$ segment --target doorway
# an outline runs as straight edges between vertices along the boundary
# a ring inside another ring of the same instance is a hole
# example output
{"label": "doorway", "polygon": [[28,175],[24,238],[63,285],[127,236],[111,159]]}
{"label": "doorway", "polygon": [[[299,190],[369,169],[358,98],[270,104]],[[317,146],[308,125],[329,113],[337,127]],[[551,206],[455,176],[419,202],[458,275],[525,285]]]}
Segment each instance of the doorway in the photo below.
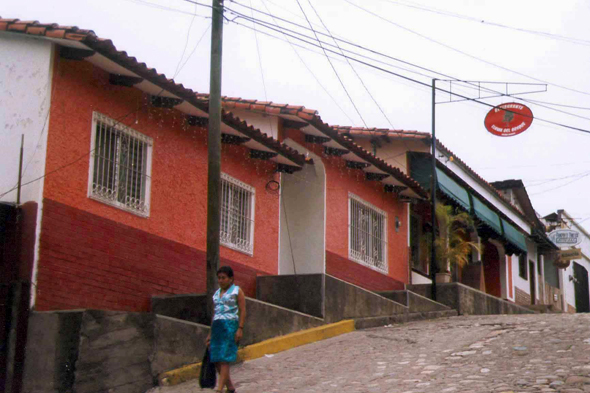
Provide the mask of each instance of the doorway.
{"label": "doorway", "polygon": [[588,273],[586,269],[578,263],[574,262],[573,265],[574,269],[574,287],[576,307],[576,312],[590,312],[590,301],[589,286]]}
{"label": "doorway", "polygon": [[535,276],[536,278],[535,271],[535,267],[534,262],[529,260],[529,282],[530,286],[531,304],[534,305],[535,303],[536,298],[535,283]]}

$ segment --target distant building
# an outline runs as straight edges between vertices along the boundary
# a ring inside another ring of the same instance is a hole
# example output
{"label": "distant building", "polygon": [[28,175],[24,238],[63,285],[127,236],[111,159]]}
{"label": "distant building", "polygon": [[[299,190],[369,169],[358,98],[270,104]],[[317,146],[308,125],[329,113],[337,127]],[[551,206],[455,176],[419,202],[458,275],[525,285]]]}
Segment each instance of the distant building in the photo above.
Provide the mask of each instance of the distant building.
{"label": "distant building", "polygon": [[579,249],[581,252],[581,257],[570,260],[560,264],[563,268],[558,270],[558,274],[554,277],[547,279],[547,283],[553,287],[556,283],[558,288],[562,288],[562,307],[569,312],[590,312],[590,297],[589,280],[588,275],[590,271],[590,234],[569,214],[564,210],[559,210],[542,218],[547,226],[547,230],[551,239],[563,250]]}

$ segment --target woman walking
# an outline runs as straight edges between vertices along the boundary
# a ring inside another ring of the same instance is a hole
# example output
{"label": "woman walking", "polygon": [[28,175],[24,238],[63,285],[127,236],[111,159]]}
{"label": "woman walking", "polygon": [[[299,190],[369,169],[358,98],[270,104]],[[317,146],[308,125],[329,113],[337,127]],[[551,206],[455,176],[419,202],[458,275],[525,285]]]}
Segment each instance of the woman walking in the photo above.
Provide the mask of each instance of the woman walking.
{"label": "woman walking", "polygon": [[215,364],[219,377],[218,392],[222,392],[225,385],[228,392],[235,392],[235,388],[231,380],[230,375],[229,364],[236,361],[237,355],[237,345],[242,337],[246,314],[245,305],[245,296],[242,290],[238,286],[234,285],[234,274],[232,268],[228,266],[224,266],[218,269],[217,274],[219,288],[213,296],[214,308],[214,314],[209,335],[207,339],[207,343],[210,349],[210,361]]}

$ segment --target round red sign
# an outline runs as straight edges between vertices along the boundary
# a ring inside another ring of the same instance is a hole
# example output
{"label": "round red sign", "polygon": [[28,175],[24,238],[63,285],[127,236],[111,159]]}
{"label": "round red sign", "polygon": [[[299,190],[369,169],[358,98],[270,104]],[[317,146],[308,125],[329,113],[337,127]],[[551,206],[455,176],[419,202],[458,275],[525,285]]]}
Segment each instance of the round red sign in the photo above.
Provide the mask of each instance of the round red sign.
{"label": "round red sign", "polygon": [[503,137],[515,136],[525,131],[532,124],[533,118],[532,112],[527,106],[517,103],[505,103],[491,109],[486,116],[484,123],[487,130],[492,134]]}

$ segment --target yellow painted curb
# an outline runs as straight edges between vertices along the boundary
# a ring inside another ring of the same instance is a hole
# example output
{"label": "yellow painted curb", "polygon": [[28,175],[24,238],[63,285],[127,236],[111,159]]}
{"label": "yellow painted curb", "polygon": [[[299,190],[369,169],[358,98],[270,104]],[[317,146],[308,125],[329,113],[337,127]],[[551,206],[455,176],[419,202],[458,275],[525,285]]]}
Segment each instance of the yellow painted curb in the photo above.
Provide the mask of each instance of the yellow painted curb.
{"label": "yellow painted curb", "polygon": [[[355,329],[353,320],[347,320],[335,323],[297,332],[263,341],[238,350],[238,361],[244,361],[256,359],[268,354],[273,354],[300,346],[354,331]],[[177,369],[162,373],[158,377],[160,386],[170,386],[179,384],[199,377],[201,363],[195,363]]]}
{"label": "yellow painted curb", "polygon": [[260,342],[243,348],[238,351],[238,359],[241,361],[251,360],[262,357],[267,354],[272,354],[280,352],[303,345],[329,338],[354,331],[355,329],[353,320],[347,320],[336,323],[322,326],[278,337]]}

